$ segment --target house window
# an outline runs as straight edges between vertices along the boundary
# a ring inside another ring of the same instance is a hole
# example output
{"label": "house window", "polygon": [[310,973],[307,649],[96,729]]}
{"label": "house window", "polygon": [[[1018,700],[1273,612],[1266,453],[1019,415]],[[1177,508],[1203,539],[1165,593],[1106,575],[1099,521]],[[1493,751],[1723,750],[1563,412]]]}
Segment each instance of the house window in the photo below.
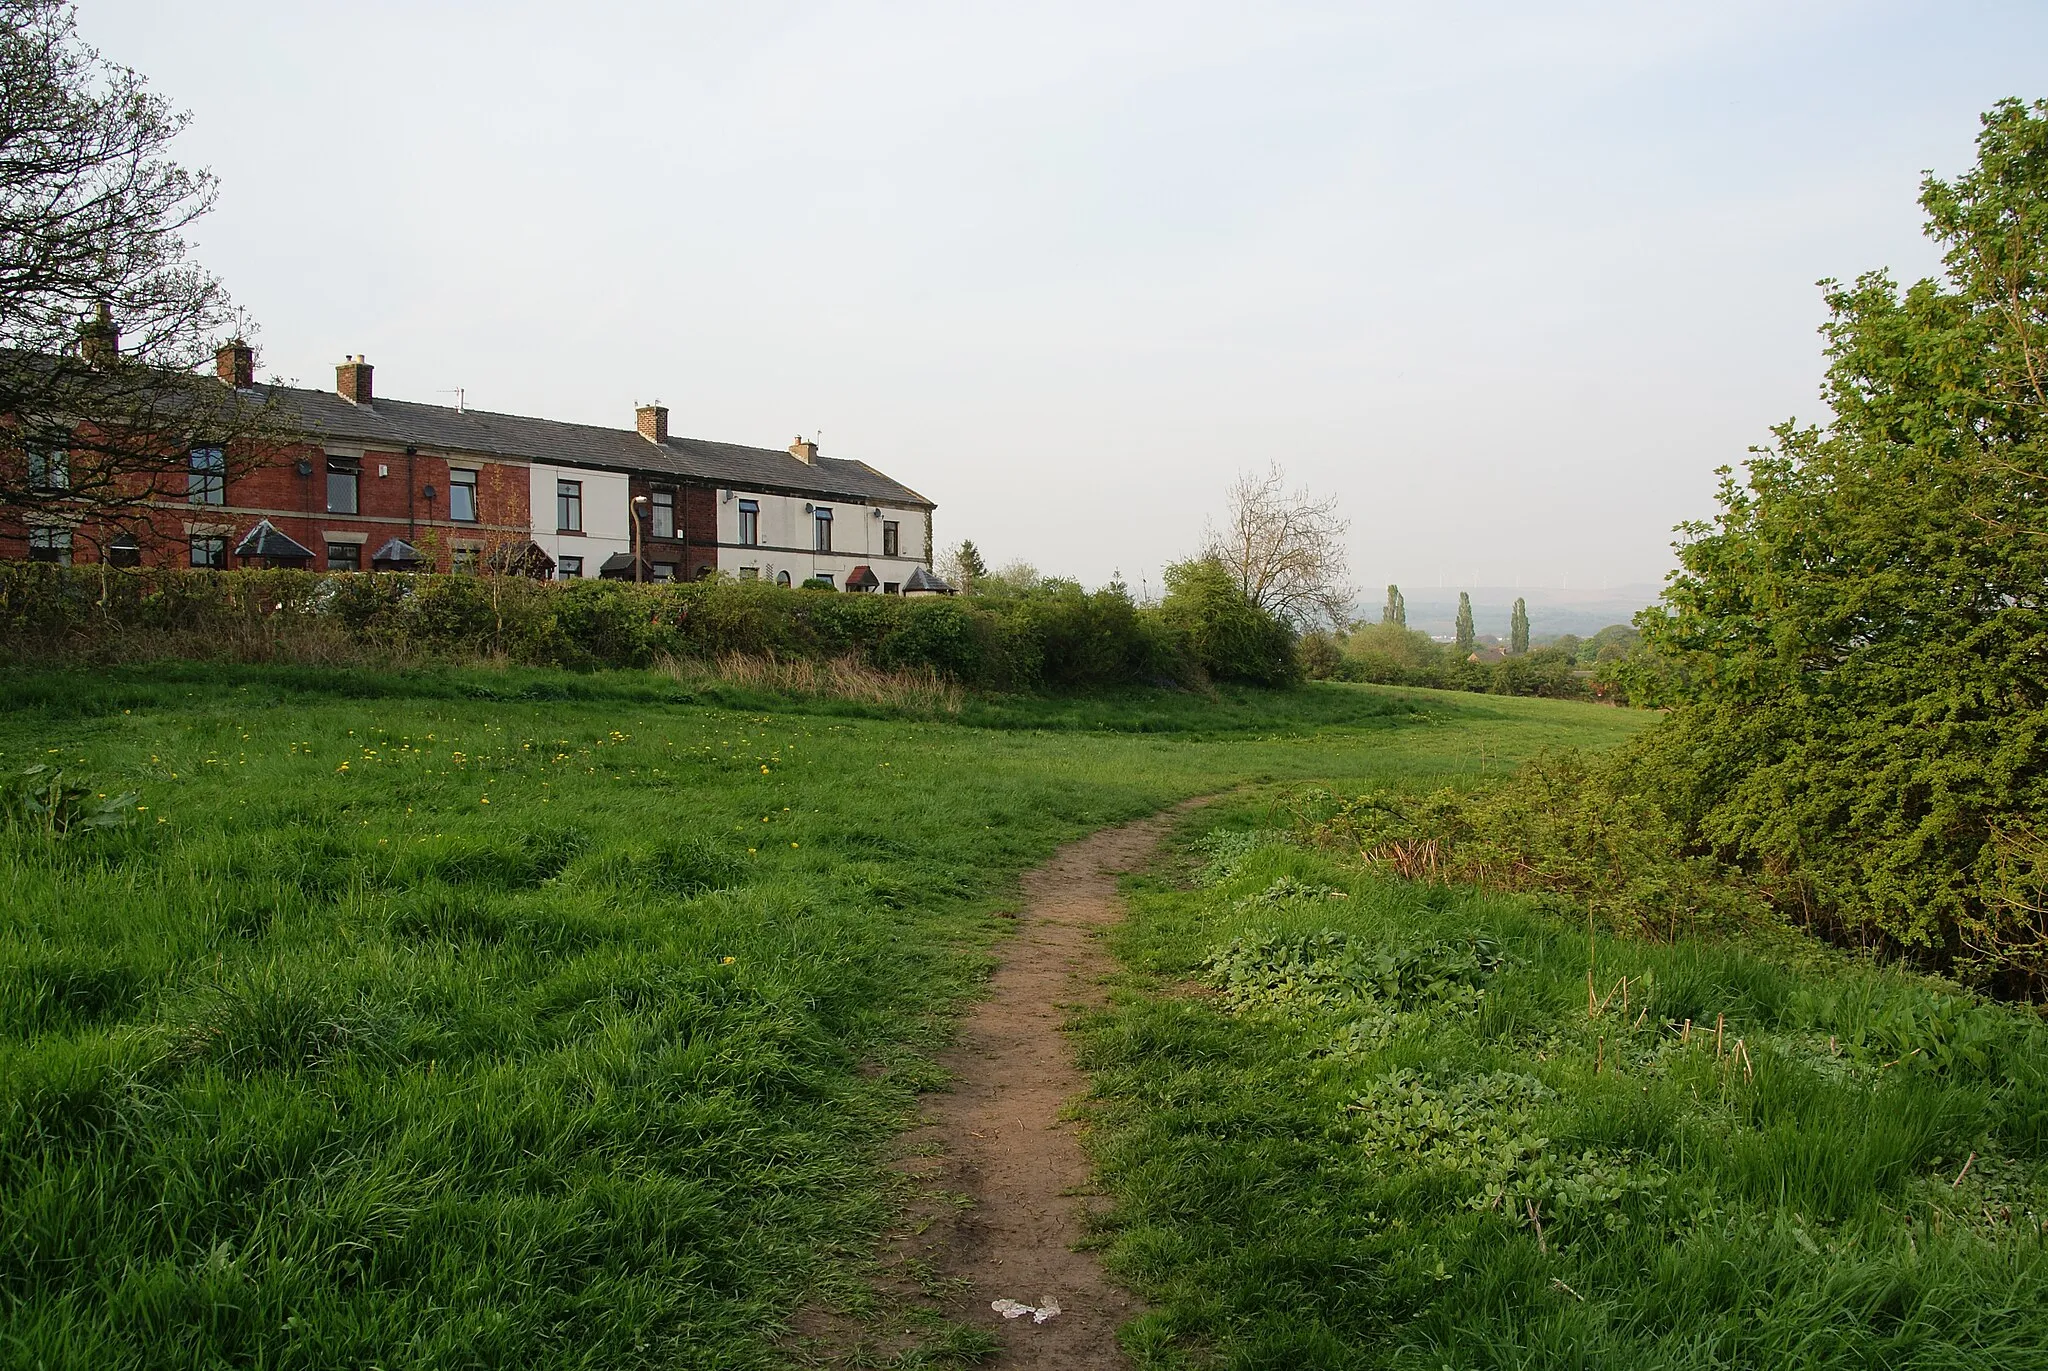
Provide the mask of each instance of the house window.
{"label": "house window", "polygon": [[192,536],[189,541],[191,567],[197,569],[226,570],[227,540],[222,536]]}
{"label": "house window", "polygon": [[759,579],[760,571],[757,566],[743,566],[738,569],[738,578],[743,581],[753,581]]}
{"label": "house window", "polygon": [[675,492],[671,489],[656,487],[651,494],[651,537],[672,539],[675,535]]}
{"label": "house window", "polygon": [[28,540],[28,555],[31,562],[69,566],[72,562],[72,531],[67,528],[31,528]]}
{"label": "house window", "polygon": [[475,546],[454,547],[451,552],[451,569],[455,574],[479,575],[482,568],[482,553],[480,548]]}
{"label": "house window", "polygon": [[579,579],[583,577],[583,558],[579,556],[562,556],[558,562],[558,579],[564,580]]}
{"label": "house window", "polygon": [[759,506],[756,500],[741,500],[739,507],[739,528],[738,543],[743,546],[755,546],[759,544]]}
{"label": "house window", "polygon": [[815,534],[814,549],[820,552],[832,552],[832,523],[833,515],[830,509],[821,507],[814,511]]}
{"label": "house window", "polygon": [[557,528],[559,532],[582,532],[582,485],[581,481],[557,480]]}
{"label": "house window", "polygon": [[653,564],[652,569],[654,583],[666,583],[673,582],[676,578],[677,564],[659,562]]}
{"label": "house window", "polygon": [[899,556],[900,524],[896,521],[884,521],[882,526],[883,538],[883,555],[889,557]]}
{"label": "house window", "polygon": [[791,586],[791,577],[788,571],[779,572],[776,578],[777,585],[784,588]]}
{"label": "house window", "polygon": [[141,563],[141,548],[135,536],[131,534],[122,534],[107,548],[105,559],[109,565],[120,567],[139,567]]}
{"label": "house window", "polygon": [[326,546],[326,569],[330,572],[355,572],[361,570],[362,544],[329,542]]}
{"label": "house window", "polygon": [[37,491],[56,491],[69,489],[68,453],[61,449],[51,450],[29,449],[27,472],[30,486]]}
{"label": "house window", "polygon": [[190,503],[204,505],[222,505],[225,501],[225,467],[223,450],[217,447],[194,449],[190,454],[190,470],[188,478],[188,498]]}
{"label": "house window", "polygon": [[833,575],[829,573],[814,572],[811,579],[816,580],[829,589],[836,589]]}
{"label": "house window", "polygon": [[477,484],[479,475],[476,470],[451,468],[449,474],[450,518],[455,521],[474,522],[478,520]]}
{"label": "house window", "polygon": [[329,456],[327,460],[327,482],[326,509],[328,513],[353,514],[359,513],[359,491],[360,463],[352,458]]}
{"label": "house window", "polygon": [[900,583],[896,582],[884,582],[882,588],[884,595],[896,595],[900,593]]}

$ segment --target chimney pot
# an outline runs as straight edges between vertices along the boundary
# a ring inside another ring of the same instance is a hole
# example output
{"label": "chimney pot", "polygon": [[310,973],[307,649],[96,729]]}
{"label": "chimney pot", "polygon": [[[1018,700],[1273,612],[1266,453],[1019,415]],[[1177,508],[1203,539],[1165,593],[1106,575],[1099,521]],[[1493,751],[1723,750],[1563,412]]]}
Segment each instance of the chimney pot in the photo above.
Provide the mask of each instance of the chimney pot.
{"label": "chimney pot", "polygon": [[79,352],[82,359],[95,368],[103,369],[110,366],[119,358],[120,332],[112,317],[109,304],[103,300],[97,303],[94,318],[80,328]]}
{"label": "chimney pot", "polygon": [[216,350],[216,375],[224,383],[237,390],[251,389],[254,385],[254,349],[241,338],[233,338]]}
{"label": "chimney pot", "polygon": [[818,445],[814,442],[803,440],[800,435],[792,442],[788,450],[800,460],[808,464],[814,464],[815,460],[818,455]]}
{"label": "chimney pot", "polygon": [[357,404],[370,404],[373,399],[373,369],[363,355],[348,355],[344,363],[337,366],[337,393],[344,399]]}
{"label": "chimney pot", "polygon": [[636,429],[642,437],[653,443],[665,444],[668,437],[668,408],[660,405],[641,405],[636,408]]}

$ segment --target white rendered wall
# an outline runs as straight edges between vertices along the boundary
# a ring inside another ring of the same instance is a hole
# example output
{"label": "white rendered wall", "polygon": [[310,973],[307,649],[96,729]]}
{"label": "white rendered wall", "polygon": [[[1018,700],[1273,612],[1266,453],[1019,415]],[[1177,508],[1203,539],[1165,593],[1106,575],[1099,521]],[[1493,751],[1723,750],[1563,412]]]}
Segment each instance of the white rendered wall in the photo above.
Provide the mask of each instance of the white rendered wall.
{"label": "white rendered wall", "polygon": [[[535,541],[558,564],[563,555],[583,557],[583,577],[595,578],[605,560],[615,553],[631,553],[630,498],[629,478],[626,474],[538,464],[531,466],[531,503]],[[557,480],[581,481],[583,534],[560,534],[557,529]]]}
{"label": "white rendered wall", "polygon": [[[843,589],[846,575],[857,565],[867,565],[880,582],[902,583],[914,567],[925,565],[925,512],[921,509],[899,509],[812,497],[772,495],[736,489],[717,495],[718,570],[737,577],[748,567],[757,568],[761,579],[773,581],[779,572],[788,572],[792,585],[818,574],[830,574],[834,585]],[[758,547],[739,547],[740,500],[753,500],[759,504]],[[816,509],[829,508],[833,513],[833,552],[814,551]],[[899,526],[898,556],[882,557],[884,521],[895,521]]]}

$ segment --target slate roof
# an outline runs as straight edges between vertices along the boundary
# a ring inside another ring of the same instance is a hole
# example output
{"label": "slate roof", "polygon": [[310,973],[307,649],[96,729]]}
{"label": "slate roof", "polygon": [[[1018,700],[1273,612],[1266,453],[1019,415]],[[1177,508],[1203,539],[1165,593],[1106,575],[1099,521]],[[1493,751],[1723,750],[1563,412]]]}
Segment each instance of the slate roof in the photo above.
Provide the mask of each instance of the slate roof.
{"label": "slate roof", "polygon": [[415,547],[401,539],[394,537],[382,544],[371,556],[372,565],[382,562],[387,563],[409,565],[419,563],[421,559]]}
{"label": "slate roof", "polygon": [[946,594],[957,593],[953,586],[920,566],[913,568],[901,587],[902,593],[927,592]]}
{"label": "slate roof", "polygon": [[314,553],[278,529],[267,519],[261,519],[238,541],[233,550],[238,557],[258,557],[288,560],[310,560]]}
{"label": "slate roof", "polygon": [[260,385],[257,391],[275,402],[304,429],[319,439],[403,447],[408,446],[567,465],[662,474],[744,490],[771,490],[928,509],[935,507],[927,498],[860,461],[821,456],[807,464],[788,451],[671,436],[665,444],[653,444],[635,431],[380,398],[359,406],[330,391]]}

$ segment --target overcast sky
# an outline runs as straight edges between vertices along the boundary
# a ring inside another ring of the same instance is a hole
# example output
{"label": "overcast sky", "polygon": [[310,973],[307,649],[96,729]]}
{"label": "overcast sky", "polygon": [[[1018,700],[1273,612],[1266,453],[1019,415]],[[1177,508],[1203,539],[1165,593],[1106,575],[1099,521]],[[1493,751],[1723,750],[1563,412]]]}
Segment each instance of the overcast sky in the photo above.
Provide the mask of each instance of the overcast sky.
{"label": "overcast sky", "polygon": [[635,401],[660,399],[678,433],[768,446],[819,433],[825,453],[868,461],[937,501],[939,538],[1097,583],[1119,570],[1136,586],[1194,547],[1235,471],[1277,459],[1303,484],[1341,495],[1360,584],[1594,586],[1659,580],[1676,521],[1710,514],[1714,475],[1787,415],[1817,418],[1819,279],[1886,265],[1911,278],[1936,267],[1915,202],[1921,171],[1965,168],[1981,111],[2002,95],[2048,96],[2048,5],[1945,3],[1428,4],[970,3],[262,3],[83,0],[85,35],[195,116],[180,155],[222,178],[220,206],[198,233],[201,255],[258,322],[263,372],[327,386],[343,353],[366,352],[382,395],[484,408],[629,427]]}

